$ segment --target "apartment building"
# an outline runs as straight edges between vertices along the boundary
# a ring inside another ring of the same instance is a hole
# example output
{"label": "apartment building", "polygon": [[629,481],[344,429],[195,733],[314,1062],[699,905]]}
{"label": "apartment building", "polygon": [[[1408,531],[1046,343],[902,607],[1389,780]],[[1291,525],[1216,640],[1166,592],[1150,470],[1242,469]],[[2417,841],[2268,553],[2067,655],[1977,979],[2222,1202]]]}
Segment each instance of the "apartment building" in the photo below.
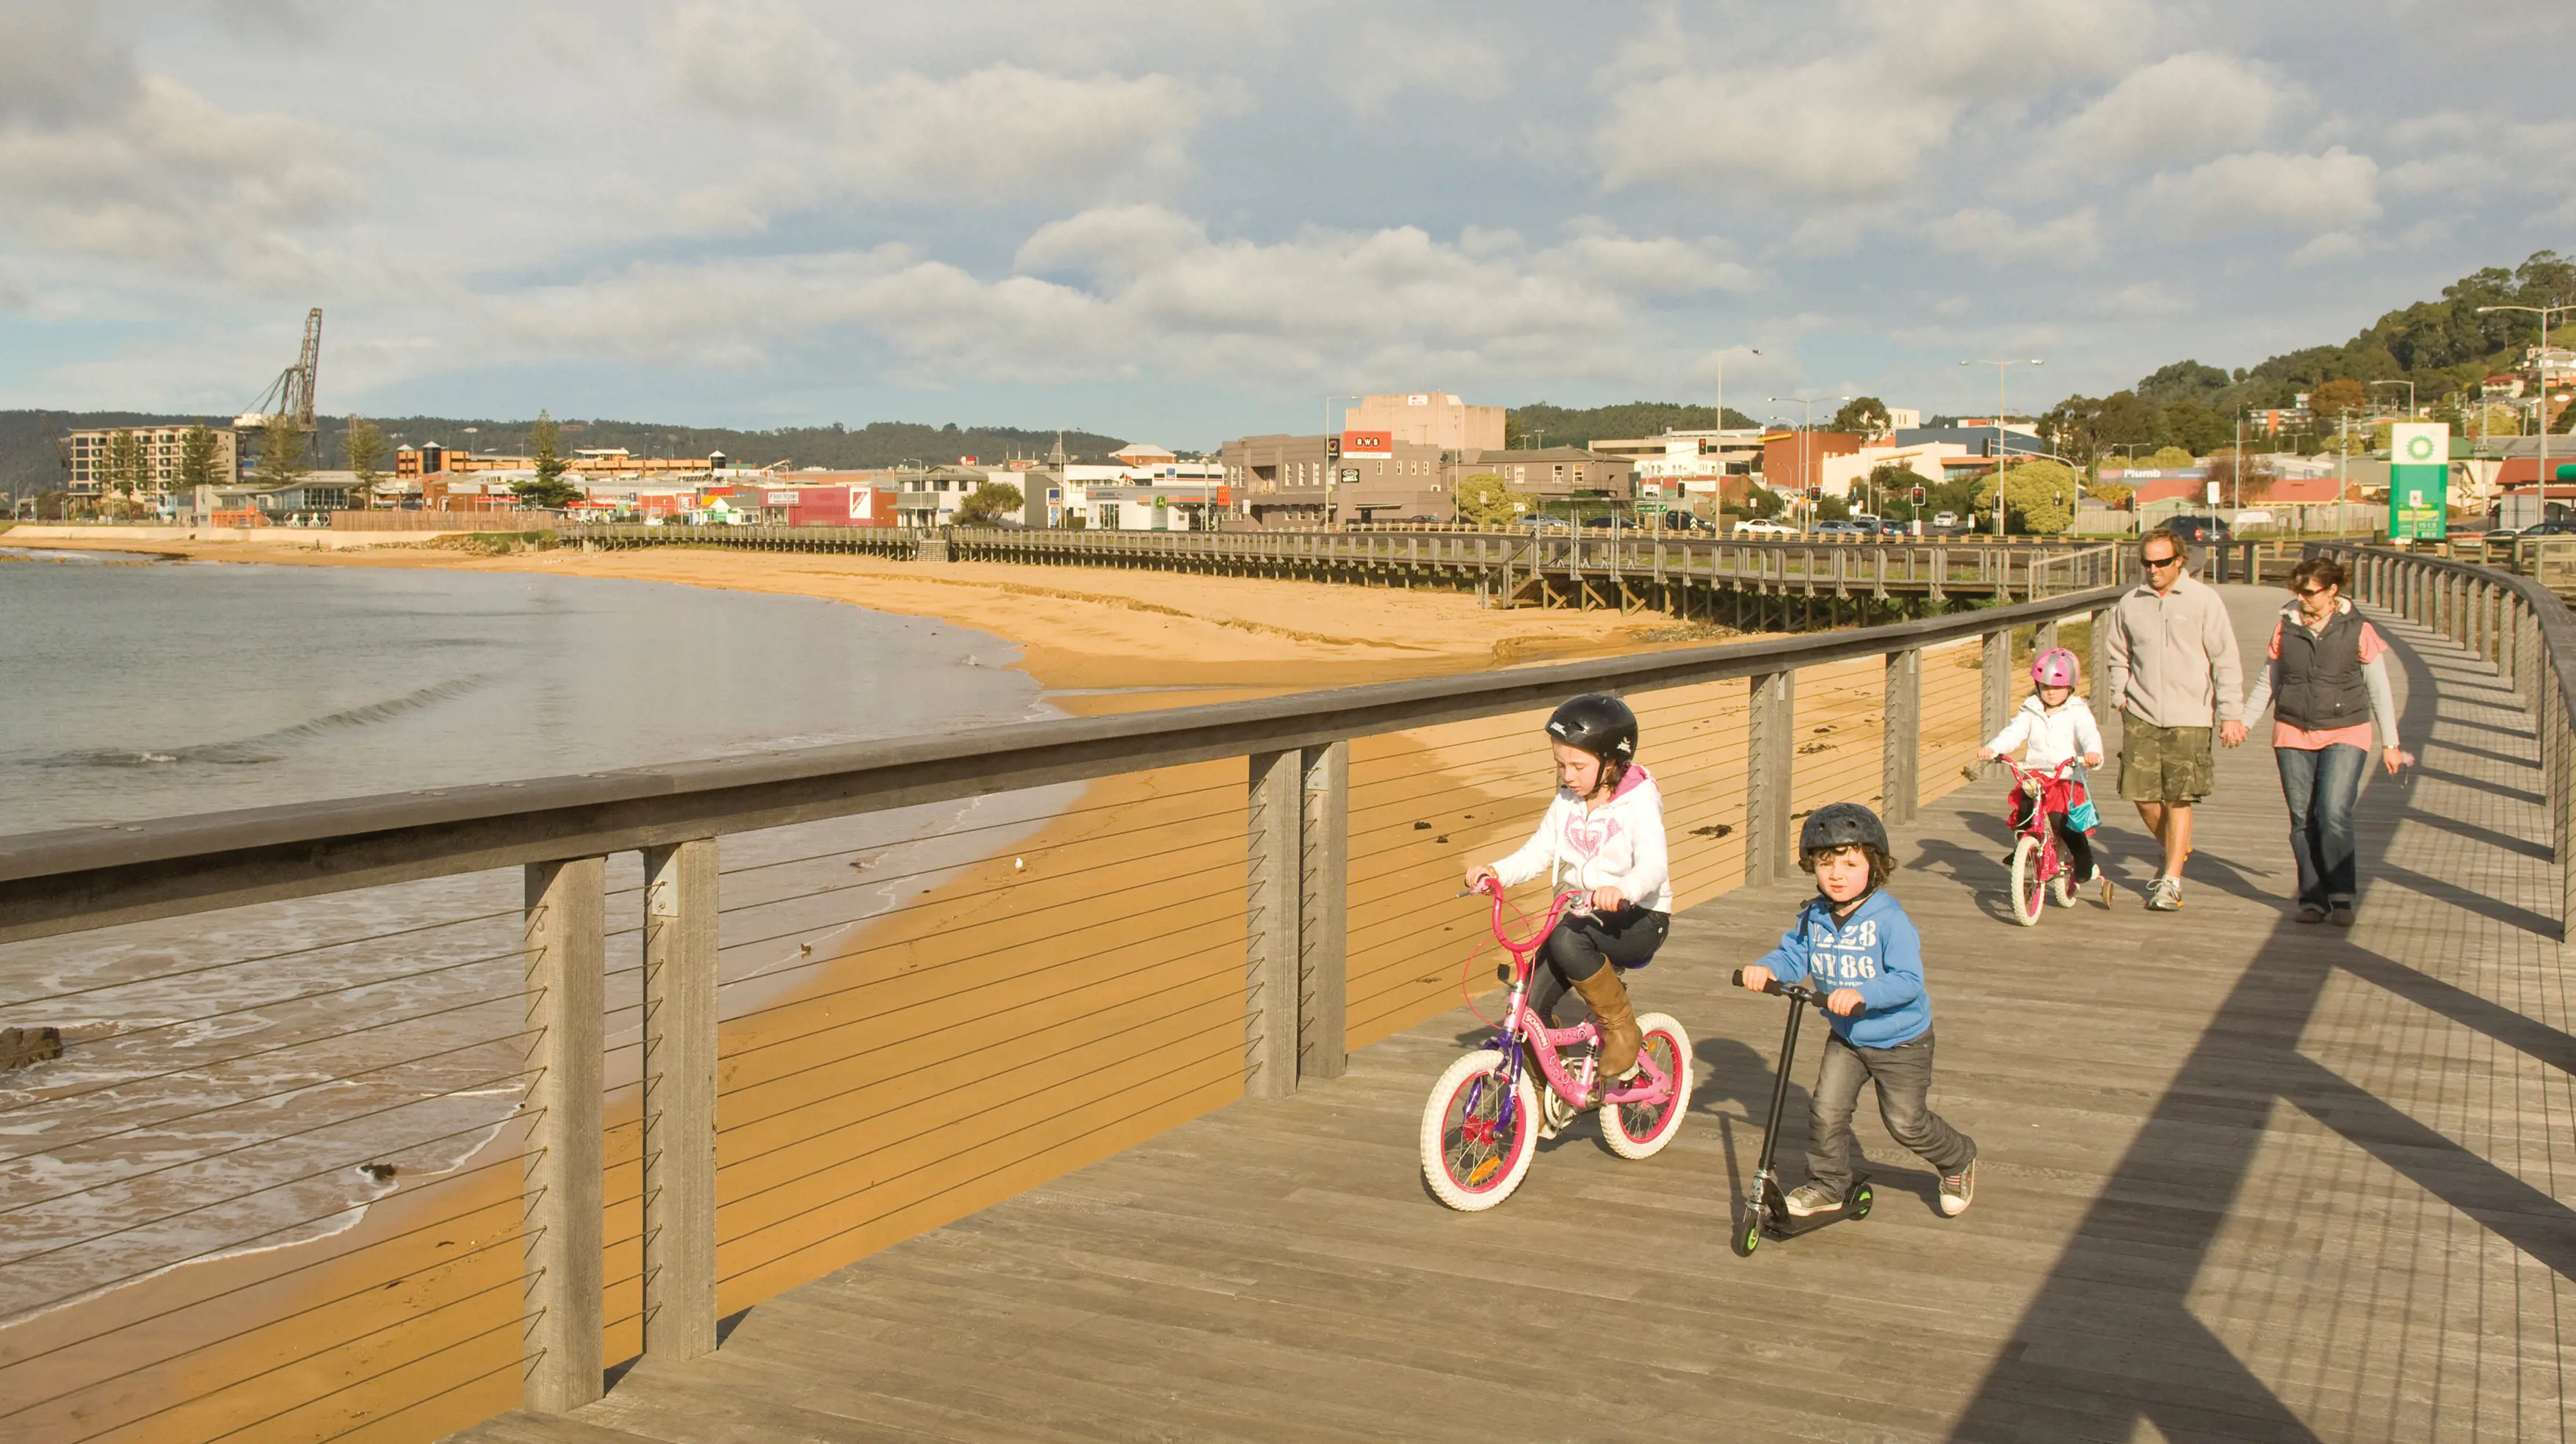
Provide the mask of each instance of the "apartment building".
{"label": "apartment building", "polygon": [[1567,446],[1511,451],[1501,450],[1477,451],[1450,463],[1449,468],[1458,478],[1485,473],[1499,475],[1511,492],[1537,500],[1566,499],[1578,494],[1630,501],[1637,495],[1637,464],[1632,458],[1607,455],[1591,449]]}
{"label": "apartment building", "polygon": [[1282,434],[1239,438],[1223,445],[1219,464],[1237,513],[1264,527],[1324,525],[1329,520],[1356,522],[1427,517],[1445,521],[1454,516],[1452,450],[1429,444],[1404,441],[1385,431],[1345,431],[1338,436]]}
{"label": "apartment building", "polygon": [[1460,453],[1483,450],[1496,452],[1504,447],[1506,408],[1495,406],[1469,406],[1455,395],[1439,393],[1367,395],[1343,417],[1342,429],[1347,432],[1384,432],[1397,442]]}
{"label": "apartment building", "polygon": [[[101,492],[110,438],[129,430],[141,444],[148,478],[146,491],[167,492],[178,489],[184,439],[192,425],[155,425],[126,428],[85,429],[68,432],[63,439],[63,457],[69,476],[67,489],[75,495],[95,495]],[[216,444],[214,474],[217,484],[228,485],[238,480],[238,434],[231,428],[211,429]]]}

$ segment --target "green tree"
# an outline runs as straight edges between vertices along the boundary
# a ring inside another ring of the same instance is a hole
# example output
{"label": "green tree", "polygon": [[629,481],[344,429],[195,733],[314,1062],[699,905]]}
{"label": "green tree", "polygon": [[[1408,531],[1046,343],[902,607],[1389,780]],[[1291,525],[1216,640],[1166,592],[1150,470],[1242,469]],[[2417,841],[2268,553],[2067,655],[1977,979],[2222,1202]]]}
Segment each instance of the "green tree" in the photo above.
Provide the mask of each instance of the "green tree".
{"label": "green tree", "polygon": [[348,419],[343,441],[345,460],[356,481],[356,506],[362,510],[371,507],[375,488],[381,479],[381,466],[386,450],[386,443],[382,433],[372,422],[353,416]]}
{"label": "green tree", "polygon": [[1746,506],[1751,515],[1760,519],[1770,519],[1779,516],[1785,508],[1785,500],[1778,492],[1766,486],[1753,486],[1748,492]]}
{"label": "green tree", "polygon": [[[2029,461],[2007,467],[2002,479],[2007,531],[2025,534],[2051,535],[2064,533],[2072,525],[2074,504],[2082,489],[2081,478],[2071,469],[2055,461]],[[1995,480],[1990,476],[1979,483],[1976,500],[1981,515],[1991,515],[1995,499]]]}
{"label": "green tree", "polygon": [[2147,468],[2158,469],[2188,468],[2197,464],[2197,457],[2190,451],[2177,446],[2168,445],[2161,447],[2143,459],[2141,464]]}
{"label": "green tree", "polygon": [[1457,512],[1461,518],[1483,528],[1496,529],[1509,525],[1518,513],[1504,479],[1497,473],[1481,472],[1464,477],[1456,486],[1454,497]]}
{"label": "green tree", "polygon": [[201,423],[192,426],[183,434],[178,475],[179,484],[193,493],[195,488],[226,484],[231,478],[217,475],[218,453],[217,438],[210,428]]}
{"label": "green tree", "polygon": [[540,414],[530,431],[530,443],[537,483],[559,483],[567,467],[560,454],[561,436],[559,424],[553,421],[547,411],[541,408]]}
{"label": "green tree", "polygon": [[954,524],[964,526],[990,526],[1006,516],[1019,516],[1025,500],[1020,489],[1009,484],[987,480],[961,501],[954,515]]}
{"label": "green tree", "polygon": [[1848,520],[1852,514],[1851,507],[1844,497],[1832,495],[1818,497],[1814,504],[1813,519],[1817,521],[1837,521]]}
{"label": "green tree", "polygon": [[1876,397],[1862,396],[1845,403],[1833,416],[1827,429],[1833,432],[1859,435],[1865,440],[1874,440],[1886,435],[1892,426],[1892,419],[1886,405]]}
{"label": "green tree", "polygon": [[263,423],[260,455],[251,479],[262,486],[286,486],[299,480],[310,470],[306,452],[306,439],[291,417],[281,414],[268,416]]}
{"label": "green tree", "polygon": [[103,501],[110,501],[115,509],[122,510],[135,496],[150,488],[149,466],[141,439],[132,430],[118,430],[107,436],[103,457],[97,468],[99,490]]}
{"label": "green tree", "polygon": [[523,506],[543,510],[561,510],[587,496],[583,488],[558,478],[550,479],[539,478],[513,484],[512,493]]}
{"label": "green tree", "polygon": [[2135,489],[2125,484],[2104,482],[2087,486],[2084,491],[2087,496],[2105,505],[2120,508],[2127,508],[2135,497]]}
{"label": "green tree", "polygon": [[2368,389],[2359,381],[2347,378],[2336,378],[2319,383],[2309,391],[2309,410],[2327,427],[2339,430],[2340,419],[2347,414],[2358,415],[2367,411],[2370,398]]}

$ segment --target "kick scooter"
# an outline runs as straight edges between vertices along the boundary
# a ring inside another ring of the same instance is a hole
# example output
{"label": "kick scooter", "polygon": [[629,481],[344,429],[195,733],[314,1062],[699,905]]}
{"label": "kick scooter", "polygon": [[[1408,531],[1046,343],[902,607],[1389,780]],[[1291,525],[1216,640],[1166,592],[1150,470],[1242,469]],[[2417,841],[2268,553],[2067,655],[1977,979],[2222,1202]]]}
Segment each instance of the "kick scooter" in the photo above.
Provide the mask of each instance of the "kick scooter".
{"label": "kick scooter", "polygon": [[[1775,978],[1762,991],[1791,999],[1761,1153],[1745,1210],[1731,1243],[1739,1257],[1753,1255],[1765,1233],[1787,1240],[1836,1222],[1866,1218],[1875,1199],[1867,1174],[1856,1175],[1841,1207],[1800,1217],[1790,1215],[1777,1179],[1775,1160],[1782,1118],[1803,1016],[1808,1005],[1823,1009],[1827,995],[1803,983],[1784,984]],[[1743,972],[1737,969],[1732,978],[1736,987],[1743,987]]]}

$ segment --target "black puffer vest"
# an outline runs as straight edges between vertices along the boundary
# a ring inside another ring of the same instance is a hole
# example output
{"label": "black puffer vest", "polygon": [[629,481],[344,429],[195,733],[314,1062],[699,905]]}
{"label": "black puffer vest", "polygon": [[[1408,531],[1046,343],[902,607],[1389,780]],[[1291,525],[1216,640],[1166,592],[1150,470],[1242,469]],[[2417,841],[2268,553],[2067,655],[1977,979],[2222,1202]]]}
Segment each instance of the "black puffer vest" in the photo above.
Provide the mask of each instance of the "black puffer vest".
{"label": "black puffer vest", "polygon": [[2274,710],[2279,720],[2306,731],[2331,730],[2359,725],[2369,720],[2369,698],[2360,653],[2363,619],[2354,611],[2344,608],[2329,619],[2321,633],[2313,633],[2292,614],[2285,614],[2279,632],[2279,668]]}

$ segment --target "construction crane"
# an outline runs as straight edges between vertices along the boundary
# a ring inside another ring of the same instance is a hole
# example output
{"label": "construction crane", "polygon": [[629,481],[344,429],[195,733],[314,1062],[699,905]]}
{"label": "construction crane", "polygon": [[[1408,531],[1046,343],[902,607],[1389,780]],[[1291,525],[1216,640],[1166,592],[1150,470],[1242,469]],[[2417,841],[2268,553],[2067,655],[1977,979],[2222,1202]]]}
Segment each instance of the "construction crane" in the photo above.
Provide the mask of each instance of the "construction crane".
{"label": "construction crane", "polygon": [[299,361],[280,373],[249,410],[235,418],[235,427],[244,430],[265,428],[273,418],[283,418],[296,430],[309,434],[318,431],[315,409],[319,343],[323,311],[317,306],[308,313]]}

